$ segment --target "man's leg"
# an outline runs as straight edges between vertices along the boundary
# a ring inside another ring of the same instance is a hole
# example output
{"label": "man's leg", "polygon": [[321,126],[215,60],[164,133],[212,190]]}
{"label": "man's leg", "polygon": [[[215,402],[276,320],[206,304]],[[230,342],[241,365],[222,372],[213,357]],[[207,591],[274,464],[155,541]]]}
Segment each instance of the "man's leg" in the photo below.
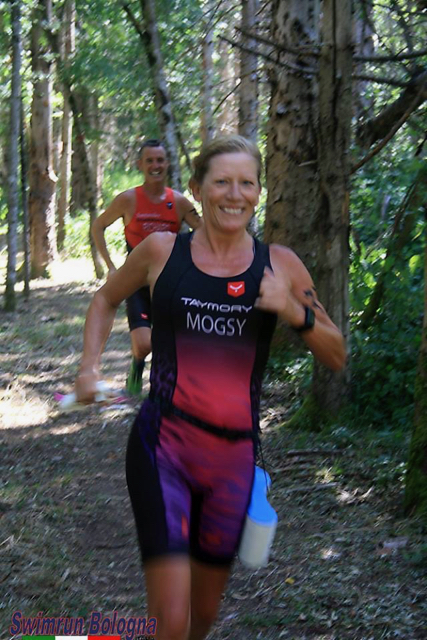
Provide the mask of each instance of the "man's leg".
{"label": "man's leg", "polygon": [[145,359],[151,351],[151,329],[148,327],[139,327],[134,329],[130,333],[131,337],[132,351],[133,356],[127,380],[126,387],[129,394],[136,395],[140,393],[142,388],[142,377],[145,364]]}
{"label": "man's leg", "polygon": [[127,392],[131,395],[137,395],[141,393],[142,387],[142,376],[146,357],[151,351],[151,325],[150,321],[151,311],[151,304],[149,287],[143,287],[130,296],[126,301],[126,307],[131,338],[132,350],[132,360],[126,386]]}
{"label": "man's leg", "polygon": [[156,640],[188,640],[190,613],[190,584],[191,576],[190,561],[187,556],[165,556],[147,561],[145,565],[145,578],[147,591],[148,609],[148,617],[155,617],[157,621]]}
{"label": "man's leg", "polygon": [[190,632],[187,640],[203,640],[209,632],[209,630],[216,618],[221,600],[230,572],[230,567],[211,565],[194,560],[191,560],[191,599]]}

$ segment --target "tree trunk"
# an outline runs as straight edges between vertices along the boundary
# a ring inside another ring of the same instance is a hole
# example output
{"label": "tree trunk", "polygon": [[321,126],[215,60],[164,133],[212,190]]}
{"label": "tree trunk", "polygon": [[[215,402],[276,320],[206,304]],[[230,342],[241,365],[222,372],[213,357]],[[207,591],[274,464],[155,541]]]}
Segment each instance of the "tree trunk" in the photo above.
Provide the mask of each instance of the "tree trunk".
{"label": "tree trunk", "polygon": [[[240,73],[239,108],[239,134],[244,136],[256,142],[257,138],[258,98],[258,81],[257,56],[242,49],[240,53]],[[258,0],[242,0],[242,21],[241,19],[242,32],[257,33],[257,13],[259,6]],[[256,42],[243,34],[243,44],[249,48],[256,49]]]}
{"label": "tree trunk", "polygon": [[202,43],[203,74],[202,93],[201,131],[201,138],[202,142],[206,142],[213,138],[214,132],[213,103],[213,80],[214,76],[213,63],[214,46],[213,42],[214,38],[213,21],[215,10],[215,4],[213,0],[210,0],[205,10],[207,15],[204,37]]}
{"label": "tree trunk", "polygon": [[[88,205],[87,182],[85,173],[84,158],[79,147],[80,143],[79,134],[74,127],[72,142],[71,175],[71,194],[70,211],[73,216],[86,209]],[[87,148],[87,152],[90,156],[90,142],[85,133],[91,127],[90,120],[88,115],[91,107],[90,102],[90,93],[86,88],[76,87],[73,91],[73,95],[78,112],[85,144]]]}
{"label": "tree trunk", "polygon": [[139,35],[144,44],[153,81],[160,128],[166,144],[169,156],[171,185],[174,189],[181,190],[181,177],[178,150],[177,139],[170,95],[163,67],[163,62],[157,25],[154,0],[140,0],[140,4],[145,26],[144,30],[134,16],[128,4],[123,5]]}
{"label": "tree trunk", "polygon": [[17,253],[19,190],[18,186],[19,176],[19,141],[21,98],[21,78],[20,74],[21,64],[21,20],[19,0],[13,0],[11,4],[12,46],[12,67],[10,113],[8,185],[8,231],[7,235],[8,245],[8,256],[4,307],[6,311],[14,311],[16,307],[16,296],[15,292],[16,276],[16,261]]}
{"label": "tree trunk", "polygon": [[[318,85],[316,75],[304,72],[304,68],[313,66],[313,59],[282,53],[282,60],[288,67],[273,66],[270,70],[271,96],[267,143],[266,176],[268,192],[265,231],[265,242],[276,242],[293,247],[313,274],[317,263],[318,241],[312,232],[321,198],[317,159]],[[274,0],[272,10],[272,22],[271,39],[280,44],[292,47],[317,45],[319,14],[313,12],[313,0]],[[301,68],[301,73],[295,70],[296,65]]]}
{"label": "tree trunk", "polygon": [[407,469],[404,505],[407,513],[419,515],[427,522],[427,244],[425,250],[424,315],[422,331],[422,338],[419,356],[415,388],[415,405],[414,428],[410,446],[409,456]]}
{"label": "tree trunk", "polygon": [[[353,38],[355,54],[359,56],[372,56],[374,53],[374,33],[372,27],[372,18],[373,0],[362,0],[355,5],[355,18],[353,24]],[[367,80],[354,80],[352,93],[353,97],[353,114],[357,122],[371,116],[374,105],[373,97],[367,98]],[[365,63],[356,62],[353,71],[354,75],[360,75],[365,69]]]}
{"label": "tree trunk", "polygon": [[[348,281],[349,259],[349,157],[352,102],[351,93],[352,53],[352,15],[351,0],[323,0],[322,43],[319,72],[319,142],[318,151],[321,192],[321,208],[315,229],[319,235],[319,261],[316,271],[316,276],[319,296],[334,321],[348,341],[349,337],[349,290]],[[313,380],[313,392],[316,403],[328,413],[337,413],[347,393],[348,372],[333,373],[316,362]]]}
{"label": "tree trunk", "polygon": [[[100,148],[98,136],[92,141],[89,147],[85,146],[86,152],[90,154],[88,159],[90,163],[92,178],[94,181],[93,190],[93,195],[96,205],[95,207],[89,207],[90,224],[89,233],[89,241],[96,274],[98,278],[104,277],[104,269],[94,242],[91,232],[92,225],[98,214],[98,205],[99,197],[102,187],[102,165],[100,155]],[[89,101],[90,107],[88,115],[90,126],[95,131],[100,131],[100,119],[98,95],[92,94]]]}
{"label": "tree trunk", "polygon": [[27,178],[28,172],[28,166],[27,139],[24,118],[24,113],[22,96],[21,94],[20,115],[20,151],[21,173],[21,200],[23,223],[23,240],[24,262],[24,295],[28,300],[30,293],[31,263],[30,235],[28,182]]}
{"label": "tree trunk", "polygon": [[237,133],[238,127],[238,120],[236,94],[237,83],[238,83],[236,59],[236,53],[233,47],[227,42],[220,40],[218,46],[220,59],[222,62],[220,72],[222,94],[226,96],[222,101],[217,118],[217,127],[221,133],[225,135]]}
{"label": "tree trunk", "polygon": [[[304,69],[313,67],[315,63],[312,58],[282,52],[278,60],[288,66],[275,65],[269,68],[269,78],[271,90],[267,139],[266,175],[267,191],[267,204],[263,238],[268,243],[275,242],[292,247],[298,254],[316,279],[315,268],[317,264],[318,242],[311,230],[315,227],[316,214],[320,204],[320,189],[317,158],[318,88],[317,76],[312,73],[304,73]],[[271,39],[279,45],[295,49],[299,46],[310,47],[317,45],[319,36],[318,29],[320,18],[318,7],[314,7],[312,0],[274,0],[271,15]],[[294,352],[302,345],[293,332],[279,324],[275,336],[275,343],[285,345]]]}
{"label": "tree trunk", "polygon": [[[90,152],[87,145],[85,133],[89,125],[87,118],[87,113],[83,114],[76,96],[76,92],[72,91],[71,81],[68,75],[59,44],[58,38],[54,33],[50,33],[50,38],[53,49],[58,58],[58,69],[60,78],[63,88],[65,97],[69,103],[73,116],[75,146],[74,151],[81,170],[84,205],[88,207],[91,222],[97,217],[98,209],[98,201],[96,173],[91,165]],[[104,274],[103,267],[89,230],[89,238],[93,262],[97,278],[102,278]]]}
{"label": "tree trunk", "polygon": [[[350,139],[351,101],[351,11],[350,0],[327,0],[323,1],[322,40],[318,82],[315,56],[304,55],[310,50],[315,51],[318,44],[319,3],[312,0],[275,0],[273,4],[272,36],[277,43],[301,53],[282,53],[281,62],[288,67],[271,69],[272,92],[267,152],[267,179],[268,193],[265,237],[268,242],[274,241],[289,245],[297,252],[312,274],[321,300],[331,317],[348,338],[348,266],[349,258],[348,235],[348,154]],[[348,373],[333,373],[316,363],[312,387],[313,427],[320,416],[337,412],[346,394]]]}
{"label": "tree trunk", "polygon": [[55,217],[55,191],[56,177],[53,172],[52,165],[52,120],[51,97],[51,64],[49,60],[50,51],[42,45],[43,29],[50,23],[52,10],[51,0],[39,0],[31,33],[32,46],[33,98],[31,115],[30,176],[29,213],[30,217],[31,255],[31,271],[33,277],[46,276],[50,264],[56,256]]}
{"label": "tree trunk", "polygon": [[[65,219],[69,212],[69,190],[71,171],[71,152],[72,130],[72,116],[69,102],[64,94],[62,124],[62,147],[60,163],[60,171],[59,196],[57,216],[57,236],[58,248],[62,250],[65,239]],[[75,0],[67,0],[64,9],[64,51],[63,55],[64,65],[67,69],[69,58],[75,49]]]}
{"label": "tree trunk", "polygon": [[[90,149],[85,139],[85,131],[88,124],[87,118],[88,114],[83,115],[79,108],[78,101],[67,83],[66,90],[74,118],[75,142],[74,151],[76,155],[76,160],[81,168],[82,188],[84,195],[84,205],[88,207],[90,220],[90,228],[92,223],[96,219],[98,212],[97,168],[92,166]],[[90,229],[89,232],[89,240],[96,276],[99,280],[104,274],[104,269],[95,246]]]}

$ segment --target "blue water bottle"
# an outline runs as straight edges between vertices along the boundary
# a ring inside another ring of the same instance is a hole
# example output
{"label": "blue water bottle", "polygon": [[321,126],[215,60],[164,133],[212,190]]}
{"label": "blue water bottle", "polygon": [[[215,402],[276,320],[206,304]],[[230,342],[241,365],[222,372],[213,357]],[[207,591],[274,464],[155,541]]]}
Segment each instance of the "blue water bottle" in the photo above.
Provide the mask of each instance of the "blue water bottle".
{"label": "blue water bottle", "polygon": [[278,520],[277,513],[269,503],[267,499],[267,492],[271,484],[271,480],[269,474],[262,468],[255,466],[255,472],[250,503],[248,509],[238,553],[240,561],[247,567],[253,569],[257,569],[267,564],[270,550],[274,537]]}

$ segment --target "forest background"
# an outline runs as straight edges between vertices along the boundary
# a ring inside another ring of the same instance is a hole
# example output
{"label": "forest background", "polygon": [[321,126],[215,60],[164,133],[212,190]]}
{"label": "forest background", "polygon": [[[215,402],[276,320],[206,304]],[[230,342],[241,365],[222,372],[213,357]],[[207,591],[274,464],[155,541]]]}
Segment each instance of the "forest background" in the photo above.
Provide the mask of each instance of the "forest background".
{"label": "forest background", "polygon": [[[143,0],[130,2],[15,0],[0,3],[1,117],[0,235],[4,307],[0,325],[3,407],[13,405],[25,379],[19,369],[31,344],[31,336],[13,352],[26,330],[21,316],[44,300],[46,324],[41,343],[66,338],[67,327],[49,324],[63,286],[54,279],[60,264],[71,270],[84,263],[85,288],[76,282],[76,291],[89,291],[103,276],[103,268],[89,235],[90,222],[121,191],[141,182],[135,167],[137,151],[144,138],[161,137],[166,141],[171,159],[171,185],[186,192],[192,157],[203,141],[218,133],[240,132],[258,142],[266,162],[263,199],[250,229],[262,239],[289,244],[304,260],[313,276],[323,303],[348,340],[348,365],[342,374],[332,374],[316,365],[284,327],[279,331],[268,372],[267,388],[274,388],[274,430],[283,437],[283,425],[306,444],[319,436],[324,446],[347,450],[362,446],[377,486],[393,495],[394,506],[423,537],[427,510],[427,297],[424,274],[427,262],[425,236],[426,212],[426,2],[422,0],[322,0],[242,0]],[[122,228],[118,225],[108,231],[108,241],[124,259]],[[78,357],[78,345],[65,366],[64,384],[70,385]],[[4,480],[4,510],[8,512],[17,486]],[[425,541],[414,550],[421,565],[427,558]],[[4,413],[5,426],[12,422]]]}

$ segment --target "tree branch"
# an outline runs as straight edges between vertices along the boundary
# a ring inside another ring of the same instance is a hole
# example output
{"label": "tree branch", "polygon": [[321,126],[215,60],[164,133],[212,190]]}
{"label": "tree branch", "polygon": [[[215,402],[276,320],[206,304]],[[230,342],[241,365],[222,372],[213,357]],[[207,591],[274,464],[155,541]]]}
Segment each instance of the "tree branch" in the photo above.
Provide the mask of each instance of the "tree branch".
{"label": "tree branch", "polygon": [[423,71],[408,84],[406,88],[396,100],[385,108],[379,115],[363,124],[358,129],[356,136],[356,142],[363,148],[367,149],[376,141],[382,139],[387,135],[394,123],[407,113],[408,108],[414,110],[427,99],[427,71]]}
{"label": "tree branch", "polygon": [[303,47],[297,48],[286,46],[280,45],[269,39],[252,32],[245,30],[240,27],[236,26],[235,29],[245,36],[272,47],[281,52],[291,53],[300,56],[308,56],[318,58],[320,57],[320,53],[313,49],[307,47]]}
{"label": "tree branch", "polygon": [[427,50],[423,50],[419,51],[415,51],[410,53],[403,54],[389,55],[367,56],[355,55],[354,60],[358,62],[376,62],[380,63],[385,62],[395,62],[399,61],[412,59],[420,57],[427,55]]}
{"label": "tree branch", "polygon": [[122,2],[122,6],[128,17],[131,23],[134,27],[140,37],[144,42],[145,44],[146,37],[145,33],[140,24],[133,13],[132,8],[131,10],[130,5],[125,2]]}
{"label": "tree branch", "polygon": [[231,95],[236,92],[236,90],[240,87],[241,81],[239,81],[220,101],[213,111],[213,115],[217,114],[216,113]]}
{"label": "tree branch", "polygon": [[375,146],[369,153],[351,168],[350,174],[354,173],[381,151],[384,146],[389,142],[396,133],[401,126],[406,122],[419,103],[419,95],[418,94],[406,111],[390,130],[388,134],[383,138],[380,143]]}
{"label": "tree branch", "polygon": [[355,74],[352,78],[363,81],[367,81],[382,84],[386,84],[392,86],[396,86],[406,88],[410,86],[410,82],[406,82],[396,79],[377,76],[366,75],[362,74]]}
{"label": "tree branch", "polygon": [[300,67],[291,63],[280,62],[269,55],[253,49],[252,48],[233,41],[228,38],[224,36],[218,36],[221,40],[225,41],[231,45],[249,53],[252,53],[265,59],[274,64],[288,69],[295,72],[302,74],[310,75],[314,75],[317,73],[316,70],[310,68]]}

